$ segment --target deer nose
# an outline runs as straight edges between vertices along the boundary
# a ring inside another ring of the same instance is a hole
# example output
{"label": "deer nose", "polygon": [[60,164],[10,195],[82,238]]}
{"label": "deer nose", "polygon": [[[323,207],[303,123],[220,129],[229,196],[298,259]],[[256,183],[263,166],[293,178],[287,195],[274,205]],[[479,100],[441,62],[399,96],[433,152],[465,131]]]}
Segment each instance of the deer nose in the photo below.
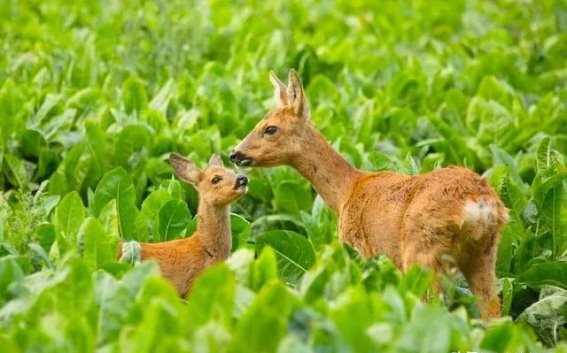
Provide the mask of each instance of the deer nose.
{"label": "deer nose", "polygon": [[234,150],[230,153],[229,157],[231,161],[239,166],[244,167],[248,167],[252,165],[253,161],[252,159],[246,156],[246,155],[239,151],[234,151]]}
{"label": "deer nose", "polygon": [[246,176],[242,175],[241,175],[237,177],[236,182],[236,187],[245,186],[248,184],[248,178]]}
{"label": "deer nose", "polygon": [[234,150],[230,153],[229,157],[231,161],[235,163],[239,161],[244,158],[244,156],[241,152]]}

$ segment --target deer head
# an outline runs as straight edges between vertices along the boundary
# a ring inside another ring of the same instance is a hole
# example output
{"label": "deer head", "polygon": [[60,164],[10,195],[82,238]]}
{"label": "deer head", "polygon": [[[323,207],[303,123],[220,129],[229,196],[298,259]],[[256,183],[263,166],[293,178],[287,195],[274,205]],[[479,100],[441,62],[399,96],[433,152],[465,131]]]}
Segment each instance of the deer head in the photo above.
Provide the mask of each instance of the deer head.
{"label": "deer head", "polygon": [[200,197],[200,201],[220,207],[225,206],[237,200],[247,192],[248,178],[243,175],[238,175],[231,170],[224,167],[222,160],[218,156],[214,155],[210,158],[207,168],[203,170],[199,169],[193,162],[173,152],[170,156],[170,162],[177,177],[182,181],[193,184],[199,193]]}
{"label": "deer head", "polygon": [[287,164],[299,153],[303,153],[304,148],[309,146],[310,132],[309,116],[310,114],[307,100],[302,84],[296,71],[292,68],[289,72],[287,87],[270,71],[270,79],[274,87],[274,96],[276,103],[276,108],[269,112],[255,127],[241,143],[230,153],[230,159],[239,166],[248,167],[268,167]]}

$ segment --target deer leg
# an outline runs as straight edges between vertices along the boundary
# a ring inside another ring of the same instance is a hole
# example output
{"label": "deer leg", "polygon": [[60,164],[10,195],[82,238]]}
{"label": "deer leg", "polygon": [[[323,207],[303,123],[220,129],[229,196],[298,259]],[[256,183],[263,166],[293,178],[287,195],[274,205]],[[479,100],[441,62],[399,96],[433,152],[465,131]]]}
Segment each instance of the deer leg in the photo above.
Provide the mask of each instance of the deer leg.
{"label": "deer leg", "polygon": [[411,244],[405,244],[402,256],[403,271],[407,272],[413,263],[422,267],[432,269],[434,272],[433,276],[432,289],[434,294],[440,294],[442,287],[439,279],[439,275],[443,270],[443,265],[441,259],[442,253],[437,249],[427,249],[422,246]]}
{"label": "deer leg", "polygon": [[467,261],[459,266],[468,282],[472,292],[478,300],[481,317],[486,320],[500,317],[500,301],[496,293],[496,276],[495,272],[496,250],[496,246],[488,254],[478,251],[474,251],[474,255],[468,257]]}

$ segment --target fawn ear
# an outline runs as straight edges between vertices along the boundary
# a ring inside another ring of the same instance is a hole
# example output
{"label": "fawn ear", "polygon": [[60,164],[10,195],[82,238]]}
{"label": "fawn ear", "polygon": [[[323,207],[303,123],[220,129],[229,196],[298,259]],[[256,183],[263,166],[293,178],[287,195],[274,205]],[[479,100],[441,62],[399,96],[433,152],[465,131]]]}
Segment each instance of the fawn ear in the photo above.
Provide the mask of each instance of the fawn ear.
{"label": "fawn ear", "polygon": [[198,184],[201,179],[202,173],[200,169],[191,161],[187,159],[176,153],[170,153],[170,162],[174,170],[175,175],[180,179],[185,182],[193,184]]}
{"label": "fawn ear", "polygon": [[287,92],[287,98],[288,104],[292,106],[295,112],[298,116],[303,118],[308,119],[310,114],[308,105],[307,101],[301,81],[297,73],[294,69],[290,69],[289,74]]}
{"label": "fawn ear", "polygon": [[286,105],[288,104],[287,95],[287,88],[284,83],[280,81],[273,71],[270,71],[270,80],[272,84],[274,87],[274,98],[276,102],[277,107],[281,107]]}
{"label": "fawn ear", "polygon": [[209,162],[208,163],[208,167],[216,166],[223,167],[225,167],[221,158],[215,154],[213,154],[210,158]]}

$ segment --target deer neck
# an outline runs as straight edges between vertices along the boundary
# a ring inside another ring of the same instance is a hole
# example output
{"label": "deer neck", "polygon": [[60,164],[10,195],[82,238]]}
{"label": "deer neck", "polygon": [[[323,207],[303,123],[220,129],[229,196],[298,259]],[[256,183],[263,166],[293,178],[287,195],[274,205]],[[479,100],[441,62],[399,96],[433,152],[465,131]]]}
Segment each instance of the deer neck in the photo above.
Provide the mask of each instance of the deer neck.
{"label": "deer neck", "polygon": [[229,213],[229,206],[218,207],[213,205],[208,204],[202,201],[199,205],[197,216],[198,220],[197,233],[201,239],[204,250],[214,259],[218,261],[226,259],[230,254],[232,242]]}
{"label": "deer neck", "polygon": [[290,163],[300,174],[310,181],[316,191],[333,211],[339,215],[343,206],[351,192],[355,179],[363,173],[348,163],[325,139],[312,125],[308,124],[308,131],[306,137],[303,142],[302,151]]}

